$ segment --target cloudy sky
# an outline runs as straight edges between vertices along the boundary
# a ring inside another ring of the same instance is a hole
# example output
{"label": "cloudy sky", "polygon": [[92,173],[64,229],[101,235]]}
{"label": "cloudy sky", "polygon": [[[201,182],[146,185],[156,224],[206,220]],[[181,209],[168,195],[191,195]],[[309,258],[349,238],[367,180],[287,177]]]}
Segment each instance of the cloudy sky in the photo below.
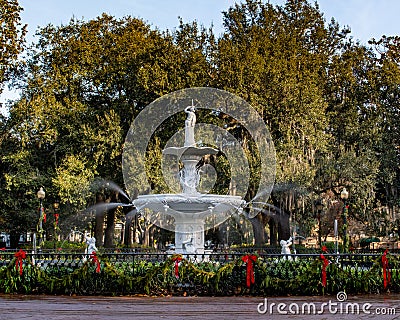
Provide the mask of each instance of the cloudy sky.
{"label": "cloudy sky", "polygon": [[[231,0],[78,0],[20,0],[19,2],[24,9],[22,16],[22,23],[28,24],[28,42],[34,41],[34,33],[38,26],[44,26],[50,23],[54,25],[67,24],[72,17],[85,20],[90,20],[100,15],[104,12],[116,17],[131,16],[141,18],[153,26],[163,30],[168,29],[173,30],[178,24],[178,17],[182,17],[185,22],[189,22],[195,20],[207,27],[213,24],[215,33],[219,34],[222,30],[222,11],[225,11],[237,1]],[[333,16],[341,26],[350,26],[353,38],[365,43],[372,38],[378,39],[383,35],[400,35],[400,25],[398,17],[400,10],[400,0],[317,0],[321,10],[328,22]],[[1,103],[16,96],[14,92],[5,92],[0,98]],[[286,0],[269,0],[270,3],[280,5],[284,4]]]}

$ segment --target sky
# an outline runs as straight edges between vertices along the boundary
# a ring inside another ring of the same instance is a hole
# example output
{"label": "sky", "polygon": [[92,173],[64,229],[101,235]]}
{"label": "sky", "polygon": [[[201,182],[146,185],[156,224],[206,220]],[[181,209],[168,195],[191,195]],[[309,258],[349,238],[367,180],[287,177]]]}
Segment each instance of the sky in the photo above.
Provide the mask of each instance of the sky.
{"label": "sky", "polygon": [[[84,20],[90,20],[99,16],[104,12],[118,18],[130,15],[142,19],[155,28],[172,30],[179,25],[178,16],[186,22],[196,21],[206,27],[213,25],[215,34],[220,34],[223,30],[222,22],[223,18],[222,11],[226,11],[237,1],[233,0],[79,0],[18,0],[24,10],[21,15],[22,23],[28,25],[27,43],[35,41],[34,34],[38,27],[43,27],[50,23],[56,26],[68,24],[72,17]],[[365,45],[370,38],[378,39],[383,35],[400,35],[400,23],[398,17],[400,10],[400,0],[317,0],[321,11],[328,22],[333,16],[340,26],[349,26],[352,31],[353,38]],[[4,103],[9,99],[14,99],[18,97],[18,93],[6,90],[0,97],[0,103]],[[263,0],[275,5],[283,5],[286,0]]]}

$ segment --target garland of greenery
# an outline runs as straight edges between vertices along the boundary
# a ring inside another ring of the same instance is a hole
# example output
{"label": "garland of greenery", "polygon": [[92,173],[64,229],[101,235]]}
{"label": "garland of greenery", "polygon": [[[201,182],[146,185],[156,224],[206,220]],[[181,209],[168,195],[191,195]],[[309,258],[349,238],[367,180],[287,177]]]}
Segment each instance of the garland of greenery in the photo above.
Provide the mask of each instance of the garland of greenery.
{"label": "garland of greenery", "polygon": [[[246,277],[249,271],[243,259],[237,259],[223,264],[213,261],[196,262],[189,259],[185,259],[180,255],[173,255],[163,262],[152,262],[140,261],[117,263],[112,263],[104,257],[98,255],[101,266],[100,272],[96,272],[97,265],[91,260],[86,261],[77,269],[55,266],[48,266],[44,269],[36,265],[27,257],[21,274],[16,265],[16,257],[6,266],[0,268],[0,289],[1,293],[50,294],[91,295],[95,294],[124,295],[136,294],[159,295],[257,295],[261,296],[278,295],[304,295],[335,294],[340,291],[357,294],[370,293],[379,293],[384,291],[382,277],[383,275],[381,257],[368,262],[369,266],[363,264],[347,266],[340,265],[332,261],[326,268],[327,276],[327,286],[323,286],[321,281],[322,259],[315,259],[308,261],[295,259],[291,260],[280,259],[272,260],[265,260],[259,257],[254,261],[253,269],[255,280],[254,284],[246,285]],[[387,289],[393,292],[400,292],[399,259],[394,256],[388,255],[389,263],[391,270],[391,280]],[[179,262],[176,269],[175,264],[178,258]]]}

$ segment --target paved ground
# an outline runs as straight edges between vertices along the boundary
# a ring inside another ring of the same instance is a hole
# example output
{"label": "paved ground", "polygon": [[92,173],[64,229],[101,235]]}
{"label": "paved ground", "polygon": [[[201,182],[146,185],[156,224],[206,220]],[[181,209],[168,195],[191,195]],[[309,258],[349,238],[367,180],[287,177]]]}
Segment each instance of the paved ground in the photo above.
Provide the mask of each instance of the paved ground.
{"label": "paved ground", "polygon": [[[0,295],[0,320],[6,320],[11,319],[15,320],[30,319],[73,320],[71,319],[90,320],[141,319],[145,320],[154,319],[180,319],[201,320],[239,319],[243,320],[252,319],[338,319],[400,319],[400,295],[351,296],[343,302],[338,301],[336,297],[270,297],[266,298],[244,297],[88,297],[46,296]],[[315,306],[315,313],[312,307]]]}

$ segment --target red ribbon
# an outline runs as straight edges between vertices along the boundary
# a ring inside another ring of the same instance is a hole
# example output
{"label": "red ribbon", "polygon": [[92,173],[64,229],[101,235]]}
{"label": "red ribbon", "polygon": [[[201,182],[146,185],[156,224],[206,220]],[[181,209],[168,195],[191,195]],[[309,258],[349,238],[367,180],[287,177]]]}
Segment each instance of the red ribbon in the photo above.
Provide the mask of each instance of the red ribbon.
{"label": "red ribbon", "polygon": [[7,249],[4,247],[2,248],[0,248],[0,251],[5,251]]}
{"label": "red ribbon", "polygon": [[99,260],[95,251],[93,251],[90,256],[92,259],[93,263],[97,264],[96,265],[96,273],[100,273],[101,269],[100,261]]}
{"label": "red ribbon", "polygon": [[47,220],[47,217],[45,211],[43,207],[41,207],[39,208],[40,218],[44,220],[43,221],[45,224]]}
{"label": "red ribbon", "polygon": [[59,219],[59,214],[55,214],[54,217],[55,215],[55,221],[56,225],[58,225]]}
{"label": "red ribbon", "polygon": [[329,261],[323,254],[320,254],[320,258],[322,259],[323,263],[321,275],[322,280],[321,278],[322,286],[325,287],[326,287],[327,281],[327,276],[326,269],[330,262]]}
{"label": "red ribbon", "polygon": [[17,272],[19,267],[19,272],[21,276],[23,273],[23,259],[27,258],[26,257],[26,252],[21,249],[19,251],[14,254],[14,255],[16,258],[16,271],[17,269]]}
{"label": "red ribbon", "polygon": [[178,280],[179,276],[179,263],[182,259],[182,257],[180,256],[176,256],[178,257],[173,258],[174,263],[175,261],[174,268],[175,276]]}
{"label": "red ribbon", "polygon": [[389,262],[387,258],[387,256],[388,250],[386,249],[382,256],[382,260],[383,276],[384,289],[386,289],[389,284],[391,279],[391,275],[388,264]]}
{"label": "red ribbon", "polygon": [[248,288],[253,284],[255,283],[254,271],[253,264],[257,259],[257,256],[255,255],[247,255],[242,257],[242,261],[246,263],[246,284]]}

